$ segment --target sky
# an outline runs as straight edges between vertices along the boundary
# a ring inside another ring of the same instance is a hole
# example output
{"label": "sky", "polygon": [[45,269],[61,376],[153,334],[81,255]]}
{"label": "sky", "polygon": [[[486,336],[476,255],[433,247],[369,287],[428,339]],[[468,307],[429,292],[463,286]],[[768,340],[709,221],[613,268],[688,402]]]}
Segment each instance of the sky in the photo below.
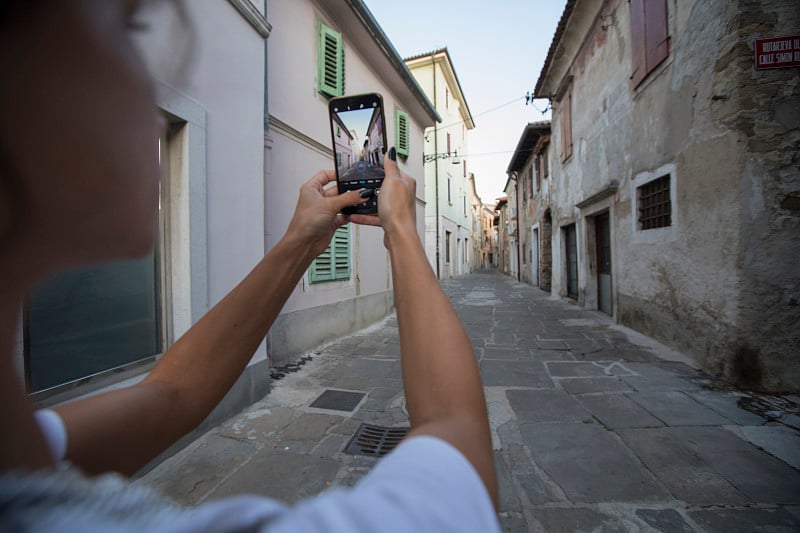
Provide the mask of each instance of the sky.
{"label": "sky", "polygon": [[534,90],[566,0],[463,0],[456,2],[436,0],[363,0],[400,55],[408,57],[447,46],[476,127],[468,134],[467,171],[475,173],[477,193],[485,204],[493,205],[498,197],[502,196],[507,177],[506,170],[526,123],[550,119],[550,113],[542,114],[548,104],[547,100],[535,100],[533,105],[525,105],[525,94]]}

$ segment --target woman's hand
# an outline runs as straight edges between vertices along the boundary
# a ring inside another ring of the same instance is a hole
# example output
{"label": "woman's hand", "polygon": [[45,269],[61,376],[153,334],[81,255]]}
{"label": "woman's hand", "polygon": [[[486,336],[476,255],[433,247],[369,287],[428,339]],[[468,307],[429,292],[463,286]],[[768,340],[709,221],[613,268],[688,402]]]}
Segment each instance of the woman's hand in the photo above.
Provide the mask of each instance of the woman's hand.
{"label": "woman's hand", "polygon": [[398,235],[416,235],[416,181],[401,171],[396,161],[396,152],[394,146],[385,157],[384,164],[385,176],[378,197],[378,216],[370,215],[352,215],[350,218],[352,222],[365,225],[382,226],[385,232],[384,242],[387,248],[391,248],[390,244],[392,239]]}
{"label": "woman's hand", "polygon": [[343,208],[364,203],[368,199],[361,198],[358,190],[346,192],[340,195],[336,186],[325,188],[328,183],[335,182],[335,172],[331,170],[324,170],[317,173],[301,187],[295,212],[287,230],[285,238],[290,239],[308,251],[310,260],[314,259],[328,247],[335,231],[348,221],[348,217],[340,213]]}

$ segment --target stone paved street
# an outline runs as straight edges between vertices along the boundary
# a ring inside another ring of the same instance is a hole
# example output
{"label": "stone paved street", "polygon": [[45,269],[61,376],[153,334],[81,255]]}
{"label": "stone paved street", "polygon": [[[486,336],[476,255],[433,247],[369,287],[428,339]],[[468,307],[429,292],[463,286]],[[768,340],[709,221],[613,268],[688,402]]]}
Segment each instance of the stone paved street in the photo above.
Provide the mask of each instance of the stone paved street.
{"label": "stone paved street", "polygon": [[[800,431],[797,398],[755,396],[725,387],[689,365],[688,360],[645,337],[617,325],[600,312],[583,310],[491,270],[443,283],[471,337],[481,367],[490,415],[501,496],[501,521],[504,531],[800,531]],[[342,452],[362,421],[387,426],[407,425],[399,362],[400,351],[396,319],[392,315],[379,324],[316,349],[309,362],[274,382],[269,396],[208,433],[140,479],[179,501],[190,505],[248,491],[292,502],[337,485],[352,485],[372,468],[376,459]],[[326,389],[366,392],[353,411],[322,409],[309,406]]]}

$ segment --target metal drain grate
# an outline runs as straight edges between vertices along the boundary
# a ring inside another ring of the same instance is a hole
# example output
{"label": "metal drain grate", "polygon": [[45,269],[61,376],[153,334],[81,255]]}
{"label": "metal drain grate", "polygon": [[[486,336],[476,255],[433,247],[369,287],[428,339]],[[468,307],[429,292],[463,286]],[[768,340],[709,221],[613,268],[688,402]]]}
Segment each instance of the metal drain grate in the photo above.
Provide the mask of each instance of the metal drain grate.
{"label": "metal drain grate", "polygon": [[345,391],[335,390],[330,389],[323,392],[310,406],[315,408],[344,411],[352,411],[357,407],[361,400],[365,395],[365,393]]}
{"label": "metal drain grate", "polygon": [[348,444],[344,451],[351,454],[378,457],[386,455],[396,447],[408,433],[411,428],[405,427],[386,427],[362,423]]}

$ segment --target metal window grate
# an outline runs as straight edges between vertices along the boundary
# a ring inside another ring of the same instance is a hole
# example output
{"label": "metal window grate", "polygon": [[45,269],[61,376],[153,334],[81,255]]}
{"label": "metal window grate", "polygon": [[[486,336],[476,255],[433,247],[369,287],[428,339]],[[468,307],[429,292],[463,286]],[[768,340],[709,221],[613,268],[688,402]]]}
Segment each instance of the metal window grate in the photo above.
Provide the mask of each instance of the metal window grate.
{"label": "metal window grate", "polygon": [[362,423],[348,444],[344,451],[351,454],[378,457],[384,456],[393,450],[403,439],[409,432],[410,428],[406,427],[396,427],[392,428]]}
{"label": "metal window grate", "polygon": [[639,187],[639,219],[640,229],[644,230],[671,226],[671,206],[670,175],[665,175]]}

